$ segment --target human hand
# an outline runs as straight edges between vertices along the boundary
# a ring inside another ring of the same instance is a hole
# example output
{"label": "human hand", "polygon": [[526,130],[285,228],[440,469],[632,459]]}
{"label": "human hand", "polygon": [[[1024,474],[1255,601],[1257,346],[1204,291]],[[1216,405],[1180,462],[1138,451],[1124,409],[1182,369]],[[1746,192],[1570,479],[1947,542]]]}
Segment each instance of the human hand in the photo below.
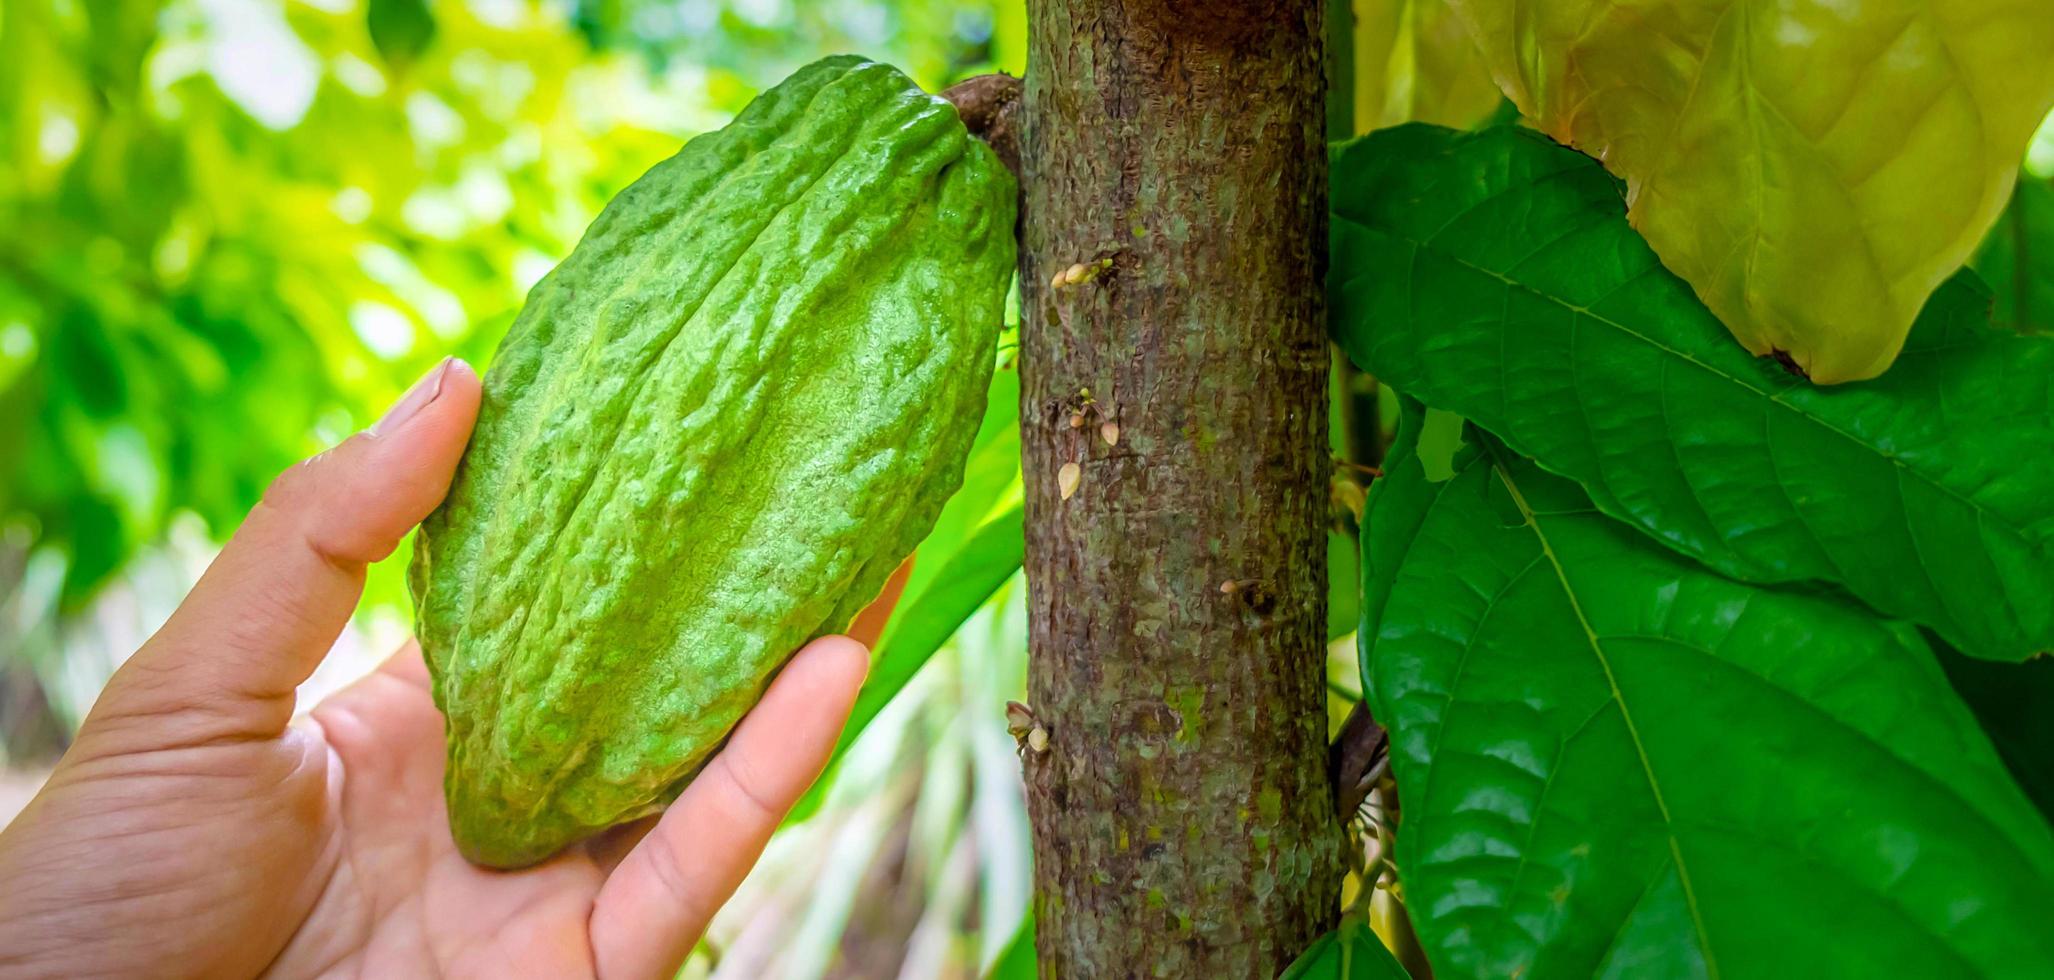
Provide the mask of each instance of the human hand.
{"label": "human hand", "polygon": [[443,361],[373,428],[281,475],[173,616],[113,677],[46,786],[0,837],[0,976],[432,976],[669,978],[753,863],[778,822],[824,766],[868,665],[861,641],[827,636],[799,650],[724,748],[668,810],[518,872],[480,870],[459,857],[449,833],[443,797],[443,719],[432,702],[420,649],[410,642],[375,672],[294,721],[295,691],[332,645],[360,597],[367,563],[386,557],[444,495],[476,416],[480,382],[463,362]]}

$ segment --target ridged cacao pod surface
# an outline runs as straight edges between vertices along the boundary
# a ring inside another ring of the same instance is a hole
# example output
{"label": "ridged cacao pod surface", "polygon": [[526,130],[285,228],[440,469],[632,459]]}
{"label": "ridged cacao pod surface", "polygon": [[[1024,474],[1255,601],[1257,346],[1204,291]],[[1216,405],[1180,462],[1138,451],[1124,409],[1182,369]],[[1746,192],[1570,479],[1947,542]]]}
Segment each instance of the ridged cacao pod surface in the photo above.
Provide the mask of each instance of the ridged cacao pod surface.
{"label": "ridged cacao pod surface", "polygon": [[420,527],[409,578],[436,701],[448,718],[447,796],[453,837],[469,860],[496,868],[529,865],[590,834],[662,809],[704,765],[793,651],[811,639],[844,629],[925,533],[956,486],[981,416],[1013,261],[1014,180],[988,148],[970,136],[952,108],[888,66],[845,55],[811,64],[749,104],[728,127],[693,139],[610,201],[569,257],[534,288],[487,369],[478,424],[446,500]]}

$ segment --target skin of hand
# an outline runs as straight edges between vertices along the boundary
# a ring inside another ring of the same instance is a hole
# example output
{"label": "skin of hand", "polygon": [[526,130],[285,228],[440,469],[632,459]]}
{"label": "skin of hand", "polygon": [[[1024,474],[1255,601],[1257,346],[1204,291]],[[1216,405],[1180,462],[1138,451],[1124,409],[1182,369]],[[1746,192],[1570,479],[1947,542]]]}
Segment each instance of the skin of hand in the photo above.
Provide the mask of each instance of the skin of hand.
{"label": "skin of hand", "polygon": [[444,360],[369,430],[281,475],[168,622],[113,677],[45,787],[0,837],[0,977],[440,976],[670,978],[717,910],[742,880],[784,814],[822,770],[867,669],[870,637],[824,637],[799,650],[721,752],[664,814],[610,832],[530,869],[503,873],[470,866],[453,848],[443,800],[443,720],[431,699],[421,651],[411,642],[371,674],[295,721],[295,689],[318,665],[356,607],[368,563],[384,558],[444,496],[475,419],[480,395],[478,376],[462,361]]}

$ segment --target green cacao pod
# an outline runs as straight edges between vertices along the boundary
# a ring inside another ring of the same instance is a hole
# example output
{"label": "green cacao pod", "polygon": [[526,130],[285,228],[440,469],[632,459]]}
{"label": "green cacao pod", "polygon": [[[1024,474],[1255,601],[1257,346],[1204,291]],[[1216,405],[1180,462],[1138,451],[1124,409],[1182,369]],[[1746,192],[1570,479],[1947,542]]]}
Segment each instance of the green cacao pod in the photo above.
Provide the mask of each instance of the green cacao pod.
{"label": "green cacao pod", "polygon": [[446,501],[421,525],[410,575],[419,635],[449,734],[446,790],[453,836],[467,858],[495,868],[528,865],[587,835],[662,809],[702,767],[797,646],[845,628],[927,530],[957,485],[982,412],[1013,259],[1014,180],[990,150],[970,136],[953,109],[888,66],[845,55],[810,65],[750,103],[728,127],[696,138],[617,195],[569,257],[535,287],[488,368],[477,426]]}

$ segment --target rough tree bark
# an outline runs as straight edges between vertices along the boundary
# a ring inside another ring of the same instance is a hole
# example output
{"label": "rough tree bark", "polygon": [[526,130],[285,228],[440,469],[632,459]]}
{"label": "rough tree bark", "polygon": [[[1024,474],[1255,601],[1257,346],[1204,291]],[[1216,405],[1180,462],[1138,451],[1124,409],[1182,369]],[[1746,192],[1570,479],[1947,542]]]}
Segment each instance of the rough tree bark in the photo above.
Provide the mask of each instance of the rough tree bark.
{"label": "rough tree bark", "polygon": [[1037,936],[1043,977],[1270,977],[1334,922],[1341,838],[1327,772],[1322,682],[1328,470],[1322,285],[1325,242],[1321,0],[1216,4],[1159,0],[1029,0],[1030,63],[1020,121],[1023,208],[1021,368],[1031,646],[1030,703],[1048,741],[1029,740],[1026,768],[1037,861]]}

